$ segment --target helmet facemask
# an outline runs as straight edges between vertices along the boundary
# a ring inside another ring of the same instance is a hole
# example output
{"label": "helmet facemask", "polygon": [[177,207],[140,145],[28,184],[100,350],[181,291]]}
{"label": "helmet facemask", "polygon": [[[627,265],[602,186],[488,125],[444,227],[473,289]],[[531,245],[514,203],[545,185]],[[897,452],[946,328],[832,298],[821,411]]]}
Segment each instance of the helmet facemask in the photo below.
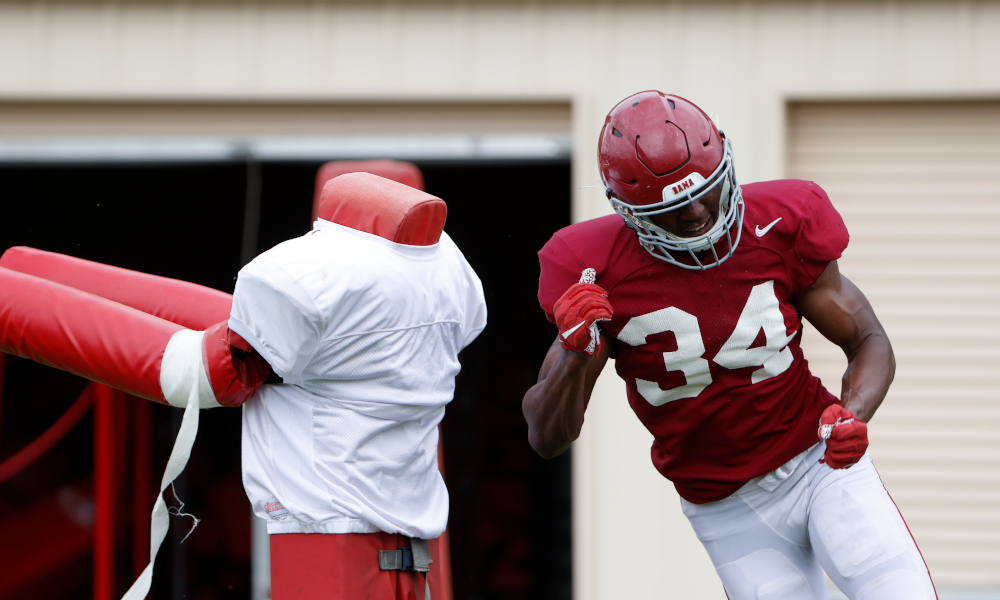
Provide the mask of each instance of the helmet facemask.
{"label": "helmet facemask", "polygon": [[[691,186],[678,193],[673,193],[670,185],[663,190],[664,200],[655,204],[632,205],[608,194],[613,207],[637,233],[641,245],[655,257],[688,270],[702,270],[717,266],[732,256],[740,240],[744,210],[744,205],[740,185],[736,182],[731,144],[726,138],[722,160],[713,173],[706,179],[698,173],[694,173],[684,180]],[[652,223],[651,217],[682,208],[703,197],[718,186],[722,186],[719,205],[719,213],[715,222],[708,232],[694,237],[680,237]],[[724,239],[726,240],[720,252],[715,246]],[[678,259],[682,257],[690,259],[693,265]]]}

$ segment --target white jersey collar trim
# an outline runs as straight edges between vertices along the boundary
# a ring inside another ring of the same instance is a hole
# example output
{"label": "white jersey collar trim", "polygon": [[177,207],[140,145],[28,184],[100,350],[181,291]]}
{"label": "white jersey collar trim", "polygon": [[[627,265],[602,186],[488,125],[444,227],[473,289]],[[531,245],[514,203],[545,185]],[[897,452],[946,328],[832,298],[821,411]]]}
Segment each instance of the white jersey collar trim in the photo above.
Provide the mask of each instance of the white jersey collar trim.
{"label": "white jersey collar trim", "polygon": [[427,246],[416,246],[396,243],[379,236],[348,227],[322,219],[318,218],[313,222],[313,231],[337,231],[344,232],[381,245],[401,254],[414,258],[430,259],[436,256],[440,243]]}

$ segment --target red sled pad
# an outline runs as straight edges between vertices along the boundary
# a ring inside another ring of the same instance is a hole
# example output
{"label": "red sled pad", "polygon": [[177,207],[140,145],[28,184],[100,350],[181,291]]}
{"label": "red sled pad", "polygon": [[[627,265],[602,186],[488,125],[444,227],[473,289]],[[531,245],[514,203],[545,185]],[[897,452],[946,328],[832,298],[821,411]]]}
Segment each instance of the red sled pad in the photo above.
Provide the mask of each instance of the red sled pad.
{"label": "red sled pad", "polygon": [[[271,567],[271,596],[273,600],[415,600],[424,598],[426,586],[423,574],[412,571],[379,570],[379,550],[392,551],[409,546],[409,541],[404,535],[379,532],[364,534],[273,534],[269,536]],[[428,541],[432,561],[427,581],[432,600],[451,600],[450,596],[443,596],[438,539]]]}
{"label": "red sled pad", "polygon": [[31,275],[95,295],[194,330],[204,330],[222,321],[228,321],[231,312],[232,296],[223,292],[188,282],[157,276],[27,247],[11,247],[0,258],[0,267]]}
{"label": "red sled pad", "polygon": [[447,216],[447,206],[443,200],[406,185],[368,173],[358,172],[341,175],[326,182],[320,194],[317,217],[354,229],[379,236],[399,244],[418,246],[427,246],[437,244],[443,231]]}
{"label": "red sled pad", "polygon": [[359,172],[368,173],[403,184],[421,191],[425,191],[423,175],[419,167],[412,163],[386,159],[375,159],[371,160],[347,161],[334,161],[323,164],[317,173],[313,205],[313,219],[317,219],[322,189],[329,180],[344,174]]}
{"label": "red sled pad", "polygon": [[0,351],[33,360],[121,390],[133,395],[166,404],[160,384],[160,366],[165,348],[173,335],[184,327],[132,308],[59,283],[0,267]]}

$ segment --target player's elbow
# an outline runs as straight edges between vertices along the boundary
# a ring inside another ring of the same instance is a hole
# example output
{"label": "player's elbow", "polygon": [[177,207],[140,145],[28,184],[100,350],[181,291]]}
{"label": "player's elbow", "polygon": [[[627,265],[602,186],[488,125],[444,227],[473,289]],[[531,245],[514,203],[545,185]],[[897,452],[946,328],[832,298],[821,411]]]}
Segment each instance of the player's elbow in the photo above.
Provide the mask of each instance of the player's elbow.
{"label": "player's elbow", "polygon": [[893,348],[886,332],[880,327],[878,331],[874,332],[867,341],[872,346],[875,355],[879,357],[883,363],[888,383],[892,382],[894,378],[896,367],[896,361]]}
{"label": "player's elbow", "polygon": [[891,384],[894,379],[896,368],[896,359],[891,344],[886,336],[885,342],[888,347],[887,352],[887,366],[888,382]]}
{"label": "player's elbow", "polygon": [[543,458],[548,459],[554,458],[566,451],[579,434],[573,435],[561,430],[552,419],[544,419],[530,410],[528,406],[525,406],[524,415],[528,424],[528,441],[533,450]]}
{"label": "player's elbow", "polygon": [[876,321],[874,323],[857,327],[853,335],[847,341],[840,343],[842,349],[849,362],[863,356],[868,360],[877,358],[890,374],[894,373],[896,364],[893,350],[887,334],[881,324]]}
{"label": "player's elbow", "polygon": [[529,443],[538,455],[545,459],[553,459],[563,454],[572,444],[574,440],[558,440],[547,437],[539,436],[537,431],[529,428]]}
{"label": "player's elbow", "polygon": [[557,414],[546,420],[532,422],[529,418],[529,430],[528,441],[532,448],[542,457],[546,459],[554,458],[564,453],[579,436],[582,429],[582,420],[566,418],[566,415]]}

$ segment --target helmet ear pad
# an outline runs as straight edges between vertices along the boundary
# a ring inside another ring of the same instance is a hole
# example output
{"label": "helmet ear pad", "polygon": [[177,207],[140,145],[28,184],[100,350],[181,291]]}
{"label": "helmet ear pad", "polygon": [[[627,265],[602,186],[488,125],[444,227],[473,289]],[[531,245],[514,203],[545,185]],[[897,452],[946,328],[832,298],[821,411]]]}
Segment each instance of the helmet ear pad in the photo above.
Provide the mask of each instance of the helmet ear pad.
{"label": "helmet ear pad", "polygon": [[447,218],[447,206],[443,200],[407,185],[368,173],[354,172],[336,177],[325,183],[320,196],[317,217],[354,229],[382,237],[395,243],[418,246],[426,246],[438,243]]}

